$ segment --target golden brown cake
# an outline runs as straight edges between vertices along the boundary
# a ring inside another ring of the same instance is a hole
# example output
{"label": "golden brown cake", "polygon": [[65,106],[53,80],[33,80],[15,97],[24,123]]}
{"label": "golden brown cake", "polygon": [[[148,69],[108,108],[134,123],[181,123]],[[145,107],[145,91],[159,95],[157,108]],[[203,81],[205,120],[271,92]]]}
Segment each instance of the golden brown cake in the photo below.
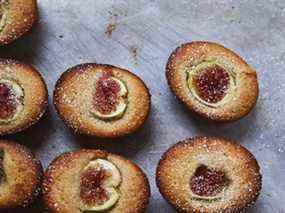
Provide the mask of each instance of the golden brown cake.
{"label": "golden brown cake", "polygon": [[20,37],[25,33],[30,30],[32,26],[35,22],[37,18],[37,0],[1,0],[0,3],[0,45],[5,45],[10,43]]}
{"label": "golden brown cake", "polygon": [[105,212],[116,213],[140,213],[145,211],[150,195],[150,187],[146,176],[138,166],[122,157],[99,150],[81,150],[63,154],[55,159],[49,166],[45,173],[44,183],[43,184],[44,196],[43,196],[45,205],[50,212],[57,213]]}
{"label": "golden brown cake", "polygon": [[40,161],[36,159],[29,149],[23,146],[16,143],[10,141],[0,140],[0,206],[0,210],[4,210],[17,208],[26,207],[32,203],[41,191],[42,177],[42,167]]}
{"label": "golden brown cake", "polygon": [[150,110],[150,95],[147,87],[139,77],[128,71],[120,68],[109,65],[91,64],[81,64],[70,69],[63,74],[58,81],[54,93],[54,103],[59,114],[62,119],[66,124],[77,132],[84,134],[100,137],[113,138],[129,134],[135,132],[145,122]]}
{"label": "golden brown cake", "polygon": [[256,201],[262,186],[262,180],[258,164],[254,156],[245,148],[228,140],[220,138],[197,137],[192,139],[187,139],[171,147],[162,157],[157,168],[156,178],[158,188],[165,199],[176,209],[180,212],[213,213],[217,213],[240,212],[244,210]]}
{"label": "golden brown cake", "polygon": [[209,42],[199,41],[184,44],[177,48],[171,55],[168,61],[166,69],[166,74],[169,86],[177,98],[186,105],[189,110],[197,113],[203,117],[211,120],[220,121],[232,121],[240,119],[249,113],[256,103],[258,96],[258,87],[257,74],[245,61],[232,51],[218,44]]}
{"label": "golden brown cake", "polygon": [[38,121],[44,113],[46,109],[47,103],[47,91],[46,86],[43,79],[37,70],[31,66],[20,62],[15,60],[7,59],[0,59],[0,135],[15,133],[23,130],[27,128]]}

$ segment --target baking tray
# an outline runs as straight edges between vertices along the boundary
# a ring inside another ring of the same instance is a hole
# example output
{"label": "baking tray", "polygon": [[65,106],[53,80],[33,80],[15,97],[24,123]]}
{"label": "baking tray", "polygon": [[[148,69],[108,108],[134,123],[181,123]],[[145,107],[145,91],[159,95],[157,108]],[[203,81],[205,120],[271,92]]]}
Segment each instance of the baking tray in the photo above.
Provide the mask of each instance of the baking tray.
{"label": "baking tray", "polygon": [[[39,0],[40,17],[39,22],[28,35],[0,51],[1,57],[13,57],[34,65],[40,70],[47,83],[50,95],[48,112],[38,124],[24,132],[7,138],[20,141],[32,149],[46,167],[53,158],[64,152],[82,148],[102,148],[124,156],[138,163],[147,174],[151,184],[152,195],[147,212],[158,213],[169,213],[174,211],[162,198],[155,185],[155,171],[158,160],[164,151],[179,140],[199,135],[209,135],[229,137],[246,147],[256,156],[261,166],[263,177],[263,188],[257,203],[249,212],[256,213],[285,213],[285,133],[285,106],[285,83],[285,1],[271,0],[222,0],[218,1],[200,0],[88,0],[81,1],[61,0]],[[150,117],[142,129],[134,135],[116,140],[105,140],[75,135],[59,120],[52,103],[52,94],[55,83],[63,71],[72,66],[86,62],[92,62],[112,64],[131,70],[142,78],[150,89],[152,96],[152,109]],[[165,65],[169,55],[179,44],[193,40],[208,40],[220,43],[234,50],[257,70],[260,84],[260,95],[256,107],[247,117],[237,122],[226,124],[216,124],[205,121],[189,113],[172,95],[167,85],[165,77]],[[26,212],[43,212],[43,208],[39,204]]]}

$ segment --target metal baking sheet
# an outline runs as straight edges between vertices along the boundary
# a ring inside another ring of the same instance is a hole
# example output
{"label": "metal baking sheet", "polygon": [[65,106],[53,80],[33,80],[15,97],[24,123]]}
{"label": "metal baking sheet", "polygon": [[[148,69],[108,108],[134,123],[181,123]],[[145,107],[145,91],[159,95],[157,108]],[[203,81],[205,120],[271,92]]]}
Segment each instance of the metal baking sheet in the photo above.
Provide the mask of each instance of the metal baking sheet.
{"label": "metal baking sheet", "polygon": [[[130,158],[141,166],[147,174],[151,184],[152,195],[147,212],[158,213],[170,213],[175,211],[162,198],[155,185],[155,169],[161,155],[171,145],[182,139],[198,135],[212,135],[229,137],[251,150],[259,161],[263,175],[263,188],[257,204],[248,212],[255,213],[285,213],[285,133],[285,106],[285,73],[285,1],[277,0],[175,0],[86,0],[82,1],[60,0],[39,0],[40,21],[28,35],[0,51],[1,57],[13,57],[34,65],[41,71],[47,83],[50,96],[48,113],[41,122],[23,133],[8,137],[22,142],[32,149],[46,167],[52,159],[64,152],[86,147],[101,148]],[[138,132],[131,136],[112,141],[74,135],[59,119],[52,104],[52,94],[55,83],[61,73],[71,66],[87,62],[92,62],[112,64],[131,70],[142,78],[150,88],[152,96],[152,112],[145,126]],[[182,43],[194,40],[208,40],[220,43],[234,50],[257,70],[260,84],[260,95],[257,105],[250,115],[236,123],[222,124],[210,123],[190,114],[173,96],[168,88],[164,72],[166,62],[172,50]],[[43,212],[43,208],[39,205],[26,212]]]}

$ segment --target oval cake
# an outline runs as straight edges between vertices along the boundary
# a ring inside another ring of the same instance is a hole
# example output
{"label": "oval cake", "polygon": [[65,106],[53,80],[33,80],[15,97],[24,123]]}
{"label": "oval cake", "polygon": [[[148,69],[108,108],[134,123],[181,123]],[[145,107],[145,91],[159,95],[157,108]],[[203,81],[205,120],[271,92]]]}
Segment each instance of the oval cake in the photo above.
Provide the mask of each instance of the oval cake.
{"label": "oval cake", "polygon": [[176,209],[180,212],[215,213],[239,212],[243,211],[255,202],[260,192],[262,184],[262,179],[259,166],[254,156],[245,148],[228,140],[219,138],[196,137],[198,138],[187,139],[174,145],[164,153],[157,167],[156,179],[158,188],[165,199]]}
{"label": "oval cake", "polygon": [[201,41],[197,41],[184,44],[179,47],[171,54],[166,67],[166,74],[169,86],[175,95],[182,103],[186,105],[189,110],[194,112],[207,119],[224,122],[235,121],[247,115],[254,106],[257,100],[259,91],[258,86],[257,74],[242,58],[232,51],[216,43]]}
{"label": "oval cake", "polygon": [[55,159],[49,166],[46,172],[43,185],[44,191],[44,201],[47,208],[50,212],[59,213],[77,213],[86,212],[135,213],[141,213],[145,211],[150,195],[150,187],[146,176],[138,166],[122,157],[99,150],[87,150],[86,149],[63,154]]}
{"label": "oval cake", "polygon": [[17,39],[30,30],[33,25],[37,19],[38,15],[37,2],[36,0],[1,0],[0,3],[0,45],[6,45]]}
{"label": "oval cake", "polygon": [[10,134],[14,133],[19,132],[29,127],[38,121],[42,116],[46,110],[47,106],[47,102],[48,94],[45,82],[38,71],[34,67],[15,60],[7,59],[0,59],[0,135]]}
{"label": "oval cake", "polygon": [[43,170],[40,161],[36,159],[30,150],[23,146],[12,141],[0,140],[0,204],[0,210],[10,211],[12,209],[18,209],[23,208],[28,206],[37,198],[41,191],[42,178],[43,174]]}
{"label": "oval cake", "polygon": [[150,110],[150,95],[148,89],[141,79],[129,71],[111,65],[89,64],[81,64],[70,69],[63,74],[57,82],[54,93],[54,104],[60,116],[64,122],[76,132],[99,137],[112,138],[123,136],[134,132],[141,127],[147,118]]}

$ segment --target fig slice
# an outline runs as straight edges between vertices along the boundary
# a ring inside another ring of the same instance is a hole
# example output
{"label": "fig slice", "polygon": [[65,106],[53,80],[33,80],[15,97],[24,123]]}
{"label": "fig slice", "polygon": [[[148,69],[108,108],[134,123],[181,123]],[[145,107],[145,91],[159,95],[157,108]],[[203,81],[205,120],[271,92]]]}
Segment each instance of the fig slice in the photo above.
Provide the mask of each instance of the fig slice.
{"label": "fig slice", "polygon": [[24,92],[22,88],[16,81],[8,79],[1,79],[0,82],[0,124],[7,124],[11,122],[17,118],[19,116],[22,111],[24,106],[23,103],[24,96]]}
{"label": "fig slice", "polygon": [[100,119],[105,120],[119,119],[123,116],[125,111],[127,107],[127,102],[126,97],[127,99],[128,92],[127,88],[124,82],[119,79],[112,76],[110,77],[104,77],[106,76],[99,78],[95,85],[94,107],[93,108],[91,112],[92,112],[94,116]]}
{"label": "fig slice", "polygon": [[190,185],[191,197],[195,199],[210,201],[216,200],[222,198],[224,195],[224,193],[227,188],[229,181],[227,178],[225,173],[221,170],[210,168],[204,165],[199,165],[196,169],[193,175],[190,180]]}
{"label": "fig slice", "polygon": [[121,181],[121,175],[119,170],[114,164],[107,160],[103,159],[97,159],[90,162],[89,163],[84,169],[86,171],[90,169],[102,169],[107,173],[106,177],[107,176],[103,182],[103,185],[107,187],[116,187],[120,185]]}
{"label": "fig slice", "polygon": [[120,195],[117,189],[121,182],[121,175],[119,169],[111,162],[105,159],[96,159],[89,162],[87,166],[83,170],[83,174],[81,178],[81,185],[80,196],[83,202],[81,209],[81,211],[86,212],[98,212],[105,211],[113,207],[119,199]]}
{"label": "fig slice", "polygon": [[230,67],[226,67],[221,63],[217,61],[204,61],[192,67],[187,71],[187,83],[190,91],[195,98],[204,105],[211,107],[218,107],[224,104],[229,101],[232,97],[236,86],[235,78],[235,74]]}
{"label": "fig slice", "polygon": [[82,210],[84,212],[104,212],[109,209],[113,207],[117,202],[118,201],[120,196],[118,192],[113,188],[105,188],[105,190],[107,194],[109,199],[106,200],[103,204],[95,206],[89,206],[85,205]]}

